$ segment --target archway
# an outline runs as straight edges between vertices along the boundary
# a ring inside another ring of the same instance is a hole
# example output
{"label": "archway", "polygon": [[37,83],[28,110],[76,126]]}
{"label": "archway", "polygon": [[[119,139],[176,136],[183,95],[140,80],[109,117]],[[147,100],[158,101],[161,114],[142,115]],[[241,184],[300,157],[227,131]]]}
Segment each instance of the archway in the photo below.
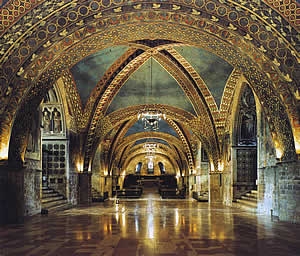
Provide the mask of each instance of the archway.
{"label": "archway", "polygon": [[255,97],[249,85],[244,84],[240,92],[236,114],[236,119],[234,132],[232,137],[233,139],[232,149],[233,181],[233,200],[239,198],[252,190],[257,190],[257,114]]}

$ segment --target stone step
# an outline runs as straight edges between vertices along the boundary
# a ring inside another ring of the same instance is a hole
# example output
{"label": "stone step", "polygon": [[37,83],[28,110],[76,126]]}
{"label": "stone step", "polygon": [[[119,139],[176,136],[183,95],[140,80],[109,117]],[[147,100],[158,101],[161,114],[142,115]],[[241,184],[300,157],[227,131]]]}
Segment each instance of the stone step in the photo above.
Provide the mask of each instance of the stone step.
{"label": "stone step", "polygon": [[50,197],[42,198],[42,204],[44,203],[48,203],[53,201],[57,201],[65,198],[63,197],[65,196],[59,195],[57,192],[57,194]]}
{"label": "stone step", "polygon": [[55,204],[57,205],[52,206],[49,208],[47,209],[52,212],[56,211],[63,210],[71,208],[71,205],[69,203],[65,202],[61,202],[60,204]]}
{"label": "stone step", "polygon": [[257,202],[255,201],[251,201],[247,199],[246,200],[244,199],[238,199],[236,200],[238,204],[239,203],[243,205],[248,205],[246,206],[256,208],[257,206]]}
{"label": "stone step", "polygon": [[68,203],[67,199],[59,199],[61,200],[49,201],[51,202],[42,203],[42,208],[50,210],[49,209],[55,206],[63,204],[67,204]]}
{"label": "stone step", "polygon": [[257,212],[257,191],[255,190],[251,190],[251,191],[242,196],[241,197],[240,199],[236,199],[236,202],[233,202],[233,207],[234,207],[250,212]]}
{"label": "stone step", "polygon": [[248,212],[255,213],[257,212],[257,208],[256,207],[248,206],[247,205],[236,202],[234,202],[233,201],[232,206],[235,208],[243,210]]}
{"label": "stone step", "polygon": [[70,204],[63,202],[60,203],[46,208],[42,208],[42,213],[44,214],[46,213],[47,215],[50,211],[50,213],[64,210],[68,209],[72,207]]}
{"label": "stone step", "polygon": [[41,198],[42,208],[41,213],[44,214],[48,214],[49,211],[52,211],[51,212],[65,209],[70,208],[70,206],[64,196],[55,191],[54,189],[46,187],[43,187],[42,190],[42,200]]}
{"label": "stone step", "polygon": [[247,193],[243,196],[246,196],[250,198],[254,198],[257,199],[258,197],[258,195],[253,193]]}
{"label": "stone step", "polygon": [[248,200],[252,201],[257,202],[257,197],[247,196],[249,195],[245,196],[242,196],[241,199]]}
{"label": "stone step", "polygon": [[42,193],[42,199],[47,198],[58,196],[61,195],[57,192],[53,191],[50,193]]}
{"label": "stone step", "polygon": [[42,189],[42,194],[49,194],[55,192],[53,189],[47,188],[49,189]]}

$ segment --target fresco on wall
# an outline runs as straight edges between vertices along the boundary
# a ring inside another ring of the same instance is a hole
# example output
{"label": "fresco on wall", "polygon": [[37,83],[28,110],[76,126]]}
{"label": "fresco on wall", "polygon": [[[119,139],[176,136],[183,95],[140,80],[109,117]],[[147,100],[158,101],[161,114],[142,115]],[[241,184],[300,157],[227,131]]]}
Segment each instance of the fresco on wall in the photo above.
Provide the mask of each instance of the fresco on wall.
{"label": "fresco on wall", "polygon": [[101,78],[109,67],[129,48],[126,46],[116,46],[109,48],[105,49],[87,57],[72,67],[70,70],[73,76],[79,92],[83,106],[85,105],[88,99],[91,92]]}
{"label": "fresco on wall", "polygon": [[252,91],[248,85],[244,90],[244,91],[241,98],[239,114],[239,137],[238,144],[241,145],[249,145],[256,146],[257,140],[257,129],[256,125],[257,121],[256,114],[256,108],[255,99]]}
{"label": "fresco on wall", "polygon": [[233,67],[225,61],[217,56],[209,52],[199,48],[187,46],[183,46],[179,47],[174,47],[193,67],[201,77],[211,92],[212,96],[215,98],[216,104],[220,107],[222,97],[224,88],[229,77],[233,69]]}
{"label": "fresco on wall", "polygon": [[28,136],[27,140],[27,144],[25,154],[25,158],[27,159],[40,160],[41,156],[40,154],[41,140],[40,120],[39,112],[38,110],[34,112],[32,118],[31,125]]}
{"label": "fresco on wall", "polygon": [[[110,106],[107,112],[110,113],[119,109],[134,105],[145,104],[164,104],[181,108],[193,114],[195,114],[193,107],[181,88],[177,83],[177,82],[162,66],[153,59],[150,58],[134,73],[131,76],[126,82],[115,97]],[[152,72],[152,78],[150,77]]]}

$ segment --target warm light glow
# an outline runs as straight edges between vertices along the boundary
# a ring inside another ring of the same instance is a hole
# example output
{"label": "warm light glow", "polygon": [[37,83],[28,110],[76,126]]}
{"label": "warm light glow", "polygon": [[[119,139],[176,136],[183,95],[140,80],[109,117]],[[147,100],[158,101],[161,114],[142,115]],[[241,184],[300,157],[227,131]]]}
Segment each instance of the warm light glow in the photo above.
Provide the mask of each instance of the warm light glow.
{"label": "warm light glow", "polygon": [[279,144],[277,140],[275,140],[274,143],[276,154],[276,158],[281,159],[283,155],[283,151]]}
{"label": "warm light glow", "polygon": [[116,219],[116,222],[119,223],[119,204],[117,204],[115,205],[116,209],[116,217],[115,215]]}
{"label": "warm light glow", "polygon": [[296,128],[298,129],[294,129],[294,133],[295,145],[296,153],[299,154],[300,154],[300,128]]}
{"label": "warm light glow", "polygon": [[297,141],[296,139],[295,143],[296,153],[299,154],[300,154],[300,141]]}
{"label": "warm light glow", "polygon": [[0,160],[4,160],[8,159],[8,147],[5,143],[1,143],[0,152]]}
{"label": "warm light glow", "polygon": [[137,234],[139,232],[139,228],[138,215],[135,215],[135,228]]}
{"label": "warm light glow", "polygon": [[104,176],[108,176],[108,171],[106,170],[104,170]]}
{"label": "warm light glow", "polygon": [[152,211],[149,215],[148,213],[147,220],[147,227],[148,233],[147,231],[148,237],[148,238],[153,239],[154,239],[154,217]]}
{"label": "warm light glow", "polygon": [[223,161],[219,161],[218,164],[218,170],[219,172],[223,172],[224,168],[224,164]]}
{"label": "warm light glow", "polygon": [[175,210],[175,222],[176,228],[178,226],[179,222],[179,215],[178,208],[173,209]]}
{"label": "warm light glow", "polygon": [[211,169],[210,171],[212,172],[216,171],[215,170],[213,162],[210,163]]}
{"label": "warm light glow", "polygon": [[76,231],[76,240],[79,241],[83,241],[84,238],[83,233],[82,231],[78,231],[77,233]]}
{"label": "warm light glow", "polygon": [[279,148],[275,148],[276,154],[276,158],[281,159],[283,154],[283,151]]}
{"label": "warm light glow", "polygon": [[77,171],[79,172],[83,172],[83,161],[79,161],[79,159],[76,164]]}
{"label": "warm light glow", "polygon": [[92,237],[90,232],[88,232],[87,235],[87,240],[90,240],[91,238]]}

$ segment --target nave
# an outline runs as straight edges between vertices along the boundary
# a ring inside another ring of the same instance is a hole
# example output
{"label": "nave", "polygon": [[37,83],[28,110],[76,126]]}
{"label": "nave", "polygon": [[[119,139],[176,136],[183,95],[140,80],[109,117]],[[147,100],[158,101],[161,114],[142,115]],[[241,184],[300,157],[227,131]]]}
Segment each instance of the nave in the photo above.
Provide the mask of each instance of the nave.
{"label": "nave", "polygon": [[58,255],[96,255],[150,256],[191,255],[219,255],[225,256],[276,255],[295,256],[300,254],[300,225],[273,220],[268,216],[250,213],[236,208],[227,207],[220,204],[199,203],[190,199],[161,199],[147,188],[141,199],[121,199],[117,202],[115,198],[101,203],[93,203],[89,206],[82,206],[41,216],[28,217],[23,225],[9,225],[0,228],[0,255],[18,255],[27,256],[43,255],[47,256]]}

